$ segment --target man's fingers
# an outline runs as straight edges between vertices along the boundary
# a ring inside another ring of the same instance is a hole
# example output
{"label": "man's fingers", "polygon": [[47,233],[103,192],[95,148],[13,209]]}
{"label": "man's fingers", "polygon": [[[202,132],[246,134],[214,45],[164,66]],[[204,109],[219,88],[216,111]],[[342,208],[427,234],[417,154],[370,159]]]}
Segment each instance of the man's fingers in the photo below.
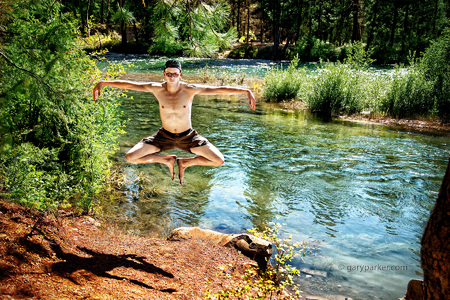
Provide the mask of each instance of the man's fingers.
{"label": "man's fingers", "polygon": [[97,96],[100,96],[100,91],[94,90],[93,95],[94,100],[98,99],[97,98]]}

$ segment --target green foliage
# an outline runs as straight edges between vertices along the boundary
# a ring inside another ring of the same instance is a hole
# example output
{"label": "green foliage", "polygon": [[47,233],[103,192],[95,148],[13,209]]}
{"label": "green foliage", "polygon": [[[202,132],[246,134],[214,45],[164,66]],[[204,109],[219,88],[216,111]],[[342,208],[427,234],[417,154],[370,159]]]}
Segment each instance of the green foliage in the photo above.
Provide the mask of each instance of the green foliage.
{"label": "green foliage", "polygon": [[436,116],[444,120],[450,120],[450,29],[447,29],[442,36],[437,39],[425,52],[423,56],[408,69],[398,67],[393,77],[392,89],[387,94],[386,98],[381,103],[381,111],[389,115],[401,118],[406,117],[417,117]]}
{"label": "green foliage", "polygon": [[283,224],[276,222],[271,222],[262,232],[257,229],[250,230],[254,235],[260,238],[272,241],[275,249],[275,255],[272,263],[277,276],[279,287],[281,289],[288,287],[292,288],[297,296],[299,291],[299,286],[295,283],[294,278],[300,274],[300,271],[292,265],[293,259],[298,256],[305,256],[305,243],[300,244],[298,243],[291,244],[292,237],[291,235],[287,238],[282,238],[282,230]]}
{"label": "green foliage", "polygon": [[[286,239],[282,238],[282,224],[271,222],[264,230],[252,229],[248,231],[258,237],[272,242],[275,250],[275,255],[271,260],[271,265],[265,271],[259,270],[255,267],[248,268],[243,276],[244,286],[238,286],[233,290],[225,290],[219,291],[216,295],[207,290],[204,298],[209,299],[271,299],[275,295],[282,295],[282,299],[301,299],[299,284],[295,282],[295,278],[301,272],[292,265],[293,259],[298,256],[305,256],[305,244],[291,243],[292,235]],[[230,276],[225,266],[220,270]],[[289,288],[292,293],[286,293]]]}
{"label": "green foliage", "polygon": [[213,70],[207,65],[199,71],[199,75],[203,80],[204,83],[213,82],[218,85],[242,85],[246,77],[247,76],[245,72],[234,73],[229,70]]}
{"label": "green foliage", "polygon": [[117,3],[117,9],[115,13],[112,16],[111,20],[116,23],[120,25],[131,25],[135,20],[135,18],[132,12],[128,9],[124,7],[120,7],[119,3],[118,5]]}
{"label": "green foliage", "polygon": [[0,176],[3,180],[2,184],[7,193],[10,198],[15,199],[22,204],[34,207],[38,209],[43,209],[56,208],[56,202],[51,200],[56,199],[58,204],[63,204],[70,194],[72,188],[67,184],[68,178],[66,173],[59,172],[57,158],[58,151],[56,149],[50,150],[46,148],[41,149],[29,143],[23,143],[2,157],[0,161]]}
{"label": "green foliage", "polygon": [[339,63],[335,64],[331,63],[326,63],[321,68],[321,72],[316,76],[312,80],[313,89],[306,99],[306,101],[312,112],[315,112],[326,118],[330,118],[332,114],[337,114],[346,113],[350,114],[362,111],[361,102],[359,97],[362,80],[361,82],[360,77],[362,73],[346,65]]}
{"label": "green foliage", "polygon": [[351,46],[346,47],[346,55],[344,59],[344,63],[358,70],[359,69],[364,69],[369,67],[374,61],[375,60],[371,58],[371,51],[366,50],[364,45],[360,42],[356,42],[356,43],[349,45]]}
{"label": "green foliage", "polygon": [[276,99],[280,101],[296,98],[300,98],[309,106],[310,110],[325,118],[329,118],[334,114],[350,114],[359,113],[363,111],[376,112],[380,111],[380,103],[385,96],[391,84],[387,77],[371,73],[368,69],[369,65],[372,61],[362,45],[357,43],[352,50],[347,52],[350,56],[346,59],[346,63],[322,63],[316,72],[309,74],[303,69],[298,70],[292,66],[296,65],[296,60],[293,60],[293,64],[286,70],[273,70],[266,75],[263,95],[265,99]]}
{"label": "green foliage", "polygon": [[417,68],[413,67],[414,68],[404,69],[398,68],[393,76],[392,86],[385,97],[380,104],[380,110],[386,114],[397,118],[414,117],[432,115],[435,107],[433,98],[430,93],[432,90],[432,82],[425,79],[424,74],[420,72]]}
{"label": "green foliage", "polygon": [[[105,91],[103,100],[96,102],[92,101],[92,86],[104,76],[96,66],[96,62],[80,50],[76,37],[76,27],[69,16],[60,13],[58,6],[52,1],[41,1],[10,11],[8,28],[9,36],[3,45],[0,60],[1,69],[0,122],[3,143],[0,163],[2,171],[0,182],[6,192],[1,196],[40,208],[55,207],[70,199],[82,210],[87,212],[92,209],[96,195],[100,189],[109,169],[108,157],[113,153],[116,147],[116,138],[121,132],[122,125],[119,119],[119,94],[115,91]],[[120,65],[109,66],[105,75],[114,78],[124,71]]]}
{"label": "green foliage", "polygon": [[108,49],[112,52],[112,49],[117,48],[121,43],[121,39],[120,35],[115,32],[111,32],[109,35],[99,33],[90,35],[89,37],[85,37],[78,39],[78,43],[80,47],[81,47],[87,51],[94,51],[99,48]]}
{"label": "green foliage", "polygon": [[448,27],[440,37],[434,42],[431,45],[425,52],[418,67],[421,72],[423,72],[425,79],[430,82],[431,85],[429,93],[429,98],[434,98],[435,102],[433,108],[436,115],[445,120],[450,120],[450,39],[450,27]]}
{"label": "green foliage", "polygon": [[297,56],[302,61],[314,61],[325,60],[336,61],[338,55],[335,47],[330,44],[320,40],[314,36],[306,35],[302,39],[298,41],[296,45],[290,49],[290,56],[293,57]]}
{"label": "green foliage", "polygon": [[296,99],[299,92],[306,77],[306,70],[302,69],[298,70],[297,67],[298,63],[298,59],[293,59],[290,64],[288,68],[284,70],[279,68],[272,68],[265,76],[263,97],[267,100],[271,101],[274,100],[278,102],[289,100]]}
{"label": "green foliage", "polygon": [[245,59],[243,58],[251,59],[256,58],[258,54],[258,48],[253,46],[247,45],[245,45],[234,49],[229,53],[227,57],[229,58],[238,59]]}
{"label": "green foliage", "polygon": [[205,2],[194,2],[190,0],[172,1],[167,1],[157,0],[152,13],[155,19],[154,30],[154,42],[148,51],[153,54],[158,53],[169,55],[176,54],[182,49],[183,55],[187,56],[208,57],[215,56],[217,52],[231,46],[231,43],[235,41],[236,37],[236,31],[232,28],[226,30],[229,12],[229,8],[225,2],[219,1],[213,4],[208,4]]}
{"label": "green foliage", "polygon": [[296,94],[309,106],[310,110],[325,118],[330,118],[334,115],[353,114],[364,112],[383,114],[398,118],[432,117],[436,116],[444,120],[450,119],[450,58],[450,29],[425,51],[423,58],[416,59],[411,55],[411,66],[407,68],[397,67],[392,76],[381,75],[371,72],[369,67],[373,61],[369,53],[361,43],[355,43],[345,51],[348,56],[343,63],[333,63],[329,62],[321,64],[317,72],[307,76],[304,70],[297,70],[291,66],[286,70],[275,69],[266,74],[263,96],[268,100],[275,99],[281,101],[294,98]]}

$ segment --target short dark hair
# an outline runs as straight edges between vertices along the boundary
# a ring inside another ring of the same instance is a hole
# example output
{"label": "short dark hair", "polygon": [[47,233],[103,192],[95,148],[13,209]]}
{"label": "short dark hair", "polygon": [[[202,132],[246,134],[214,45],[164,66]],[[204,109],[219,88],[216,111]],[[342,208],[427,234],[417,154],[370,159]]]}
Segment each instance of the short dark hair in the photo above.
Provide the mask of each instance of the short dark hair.
{"label": "short dark hair", "polygon": [[181,73],[181,66],[180,62],[179,62],[176,60],[168,60],[165,64],[164,70],[168,68],[178,68],[180,71]]}

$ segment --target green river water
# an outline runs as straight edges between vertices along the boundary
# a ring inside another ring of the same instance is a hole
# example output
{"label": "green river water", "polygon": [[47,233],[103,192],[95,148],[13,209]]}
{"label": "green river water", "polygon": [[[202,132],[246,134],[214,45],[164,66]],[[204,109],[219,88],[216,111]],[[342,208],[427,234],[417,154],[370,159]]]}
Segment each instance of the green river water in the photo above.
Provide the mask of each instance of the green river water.
{"label": "green river water", "polygon": [[[419,253],[421,235],[437,195],[450,154],[450,135],[427,135],[376,125],[338,121],[324,122],[303,111],[284,110],[274,105],[258,103],[256,111],[251,110],[243,96],[223,97],[199,97],[194,100],[192,117],[193,126],[221,150],[225,157],[226,163],[219,168],[191,167],[186,170],[183,187],[176,180],[171,181],[166,167],[159,165],[128,165],[125,160],[125,153],[142,138],[154,133],[161,125],[156,101],[152,94],[129,92],[133,99],[124,99],[124,117],[128,119],[126,133],[120,140],[120,148],[115,159],[122,165],[128,184],[123,200],[106,209],[120,217],[128,231],[139,234],[159,233],[163,234],[178,226],[197,226],[226,233],[236,233],[277,220],[282,223],[286,236],[293,235],[293,242],[307,242],[307,255],[294,261],[302,272],[299,280],[305,293],[329,297],[336,300],[339,295],[355,299],[396,299],[404,295],[409,278],[422,278]],[[207,62],[210,67],[248,73],[253,76],[262,76],[269,67],[277,65],[269,61],[205,60],[183,60],[184,74],[193,75]],[[159,72],[166,59],[141,56],[109,55],[109,59],[126,63],[132,72]],[[190,155],[181,151],[173,150],[169,152],[181,157]],[[147,190],[146,196],[142,197],[142,189]]]}

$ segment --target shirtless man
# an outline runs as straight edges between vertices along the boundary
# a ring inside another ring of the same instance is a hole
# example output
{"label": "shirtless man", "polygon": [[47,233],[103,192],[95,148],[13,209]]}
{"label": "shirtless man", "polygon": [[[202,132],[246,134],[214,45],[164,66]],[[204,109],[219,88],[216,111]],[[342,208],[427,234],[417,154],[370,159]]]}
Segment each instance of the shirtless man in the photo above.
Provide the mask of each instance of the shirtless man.
{"label": "shirtless man", "polygon": [[[150,82],[133,82],[121,80],[101,81],[95,86],[93,92],[95,101],[103,86],[109,86],[117,88],[149,92],[153,94],[158,101],[162,126],[156,134],[143,139],[125,154],[127,161],[133,164],[144,163],[164,163],[169,169],[173,181],[174,177],[174,166],[176,161],[178,165],[180,185],[182,184],[184,172],[187,167],[195,165],[208,166],[221,166],[224,162],[224,156],[216,147],[205,138],[199,135],[196,130],[192,129],[191,118],[192,103],[195,95],[210,95],[219,94],[226,95],[243,93],[247,95],[251,109],[255,110],[255,99],[253,93],[248,89],[224,86],[210,86],[195,84],[190,84],[180,81],[182,75],[180,62],[173,60],[168,60],[165,65],[163,73],[166,81],[162,83]],[[198,155],[190,158],[178,158],[174,155],[159,155],[158,152],[176,148]]]}

